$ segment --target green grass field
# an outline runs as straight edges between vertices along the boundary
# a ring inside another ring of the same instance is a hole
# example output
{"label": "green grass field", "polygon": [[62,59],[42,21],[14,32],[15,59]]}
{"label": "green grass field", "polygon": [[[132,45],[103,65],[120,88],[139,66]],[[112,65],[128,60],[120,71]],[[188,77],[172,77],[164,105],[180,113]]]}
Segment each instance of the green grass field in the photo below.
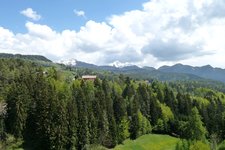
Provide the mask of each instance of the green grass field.
{"label": "green grass field", "polygon": [[114,150],[175,150],[176,144],[179,140],[178,138],[175,138],[168,135],[150,134],[142,136],[135,140],[125,140],[123,145],[120,145],[116,146]]}

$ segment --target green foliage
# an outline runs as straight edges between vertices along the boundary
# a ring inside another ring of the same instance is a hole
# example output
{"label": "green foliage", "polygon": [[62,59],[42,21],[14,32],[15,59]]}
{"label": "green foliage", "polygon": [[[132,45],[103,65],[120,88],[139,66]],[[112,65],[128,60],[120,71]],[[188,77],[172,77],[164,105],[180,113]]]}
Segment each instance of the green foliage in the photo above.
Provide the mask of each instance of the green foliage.
{"label": "green foliage", "polygon": [[0,140],[1,142],[4,138],[5,134],[5,127],[4,120],[6,116],[6,111],[7,113],[6,108],[7,110],[7,104],[3,101],[1,97],[0,98]]}
{"label": "green foliage", "polygon": [[210,146],[207,144],[201,141],[192,141],[182,140],[178,142],[176,146],[176,150],[210,150]]}
{"label": "green foliage", "polygon": [[169,107],[164,104],[160,104],[161,109],[162,113],[162,118],[165,123],[169,122],[167,121],[172,121],[174,119],[174,115],[170,108],[171,107]]}
{"label": "green foliage", "polygon": [[210,150],[210,146],[200,141],[196,141],[198,142],[194,142],[194,144],[190,145],[190,146],[189,150]]}
{"label": "green foliage", "polygon": [[74,97],[73,97],[77,104],[77,112],[79,117],[78,118],[78,122],[79,122],[77,126],[77,145],[78,149],[82,149],[86,144],[89,144],[89,136],[88,120],[87,111],[87,107],[84,94],[81,88],[82,87],[77,87],[73,89]]}
{"label": "green foliage", "polygon": [[6,125],[8,132],[9,133],[13,134],[16,138],[22,138],[23,136],[26,123],[28,106],[30,101],[30,99],[27,87],[25,86],[23,80],[22,82],[16,81],[16,83],[12,84],[11,89],[10,87],[9,93],[6,100],[8,109],[7,110]]}
{"label": "green foliage", "polygon": [[160,104],[161,112],[161,119],[158,119],[156,127],[157,130],[159,130],[159,132],[164,132],[162,131],[167,132],[169,131],[169,121],[173,121],[174,119],[174,115],[170,108],[171,107],[169,107],[164,104]]}
{"label": "green foliage", "polygon": [[129,120],[128,122],[127,118],[123,117],[117,127],[117,131],[118,143],[121,143],[130,136],[129,129]]}
{"label": "green foliage", "polygon": [[67,137],[68,139],[66,147],[67,149],[71,149],[71,150],[76,148],[77,138],[77,121],[78,123],[77,117],[78,119],[77,112],[77,106],[75,102],[75,100],[70,100],[72,101],[68,101],[67,104],[66,108],[67,114],[67,121],[68,125],[67,123],[68,130]]}
{"label": "green foliage", "polygon": [[218,147],[218,150],[225,150],[225,140],[221,142]]}
{"label": "green foliage", "polygon": [[189,150],[190,144],[190,142],[186,140],[181,140],[177,142],[176,146],[176,150]]}
{"label": "green foliage", "polygon": [[193,97],[193,99],[197,101],[197,104],[198,102],[201,106],[201,104],[205,106],[208,106],[210,103],[208,99],[201,97]]}
{"label": "green foliage", "polygon": [[192,110],[190,117],[190,118],[187,124],[187,128],[186,133],[188,138],[192,140],[205,140],[206,136],[205,138],[207,132],[206,128],[203,126],[203,122],[201,120],[201,116],[200,116],[197,108],[195,106]]}
{"label": "green foliage", "polygon": [[132,139],[136,139],[139,135],[139,133],[138,133],[140,129],[141,123],[140,125],[140,120],[142,116],[140,116],[141,114],[139,110],[138,100],[138,96],[136,95],[134,96],[136,97],[129,102],[133,104],[128,105],[131,106],[127,108],[129,108],[129,113],[131,117],[129,118],[131,118],[130,125],[130,138]]}
{"label": "green foliage", "polygon": [[139,136],[150,133],[152,129],[151,126],[151,125],[148,119],[142,115],[140,111],[138,113],[139,126],[138,135]]}
{"label": "green foliage", "polygon": [[[193,149],[206,146],[203,143],[195,141],[203,141],[211,135],[215,134],[222,141],[225,137],[225,95],[222,93],[210,88],[198,86],[198,83],[189,84],[180,82],[174,83],[165,83],[157,81],[146,82],[134,80],[123,75],[106,75],[99,72],[99,76],[94,82],[80,79],[79,77],[85,73],[94,73],[93,71],[82,69],[71,69],[62,70],[63,66],[59,67],[44,67],[39,64],[19,59],[0,59],[0,132],[1,140],[7,141],[7,134],[12,134],[15,140],[21,141],[22,147],[26,149],[54,149],[58,150],[65,149],[84,149],[94,145],[102,145],[108,148],[112,148],[121,143],[128,138],[135,139],[151,132],[156,133],[164,133],[189,140],[192,142],[181,142],[177,144],[178,149],[192,145]],[[146,143],[150,139],[154,143],[166,142],[155,135],[144,140]],[[130,144],[137,149],[145,149],[150,147],[143,147],[141,144],[137,145]],[[2,104],[7,104],[3,111],[7,111],[7,115],[3,114],[1,108]],[[166,143],[174,145],[169,149],[175,149],[175,144],[172,142],[176,141]],[[162,147],[150,144],[154,149]],[[76,74],[77,78],[73,79]],[[216,141],[211,139],[210,142]]]}
{"label": "green foliage", "polygon": [[0,149],[3,150],[23,150],[22,145],[23,142],[22,139],[17,139],[13,136],[9,134],[7,134],[4,141],[2,139],[0,142]]}
{"label": "green foliage", "polygon": [[84,149],[87,150],[106,150],[108,149],[100,145],[92,144],[94,145],[86,145]]}
{"label": "green foliage", "polygon": [[158,118],[157,123],[154,128],[154,130],[159,132],[163,132],[165,127],[164,126],[164,121],[161,119],[159,119]]}

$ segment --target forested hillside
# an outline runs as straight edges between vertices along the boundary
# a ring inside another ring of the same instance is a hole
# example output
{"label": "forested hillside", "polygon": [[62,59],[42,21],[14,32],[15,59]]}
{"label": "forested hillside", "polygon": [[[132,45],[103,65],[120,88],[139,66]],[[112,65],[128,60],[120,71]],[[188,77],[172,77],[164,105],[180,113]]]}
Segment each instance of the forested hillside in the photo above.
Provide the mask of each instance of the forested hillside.
{"label": "forested hillside", "polygon": [[0,53],[0,58],[7,58],[22,59],[35,61],[39,61],[50,62],[52,61],[43,56],[39,55],[25,55],[17,54],[13,55],[15,54],[4,53]]}
{"label": "forested hillside", "polygon": [[[176,147],[178,149],[185,149],[194,148],[198,146],[206,148],[214,148],[219,143],[225,139],[225,94],[213,87],[207,86],[203,86],[196,81],[193,84],[188,82],[161,82],[154,80],[149,81],[135,80],[123,75],[114,75],[106,78],[105,74],[100,75],[93,81],[84,80],[80,78],[81,72],[72,72],[52,67],[45,67],[32,62],[19,59],[10,59],[0,59],[0,137],[1,141],[0,145],[0,149],[11,149],[13,145],[24,149],[47,150],[76,149],[89,149],[94,145],[101,145],[107,148],[112,148],[121,143],[127,139],[135,139],[142,135],[150,133],[163,134],[168,134],[183,139]],[[70,77],[74,74],[74,78]]]}

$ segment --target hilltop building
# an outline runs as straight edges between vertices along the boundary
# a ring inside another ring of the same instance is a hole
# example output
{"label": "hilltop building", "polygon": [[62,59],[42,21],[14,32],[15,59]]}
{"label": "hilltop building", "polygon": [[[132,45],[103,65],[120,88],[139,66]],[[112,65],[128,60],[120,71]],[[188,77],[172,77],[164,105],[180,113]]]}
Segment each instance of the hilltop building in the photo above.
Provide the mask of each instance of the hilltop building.
{"label": "hilltop building", "polygon": [[94,81],[95,80],[97,76],[95,75],[84,75],[83,74],[82,79],[87,80]]}

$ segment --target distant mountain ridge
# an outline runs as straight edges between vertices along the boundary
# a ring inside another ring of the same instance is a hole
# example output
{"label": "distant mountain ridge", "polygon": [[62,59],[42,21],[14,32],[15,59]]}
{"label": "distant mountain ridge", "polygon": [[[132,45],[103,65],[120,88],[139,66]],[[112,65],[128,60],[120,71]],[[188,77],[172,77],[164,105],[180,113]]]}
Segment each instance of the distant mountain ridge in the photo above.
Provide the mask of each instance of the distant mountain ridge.
{"label": "distant mountain ridge", "polygon": [[[172,66],[163,66],[157,69],[150,67],[144,66],[146,67],[139,67],[135,65],[115,66],[110,66],[104,65],[106,66],[100,66],[80,61],[73,59],[65,61],[59,61],[58,64],[62,64],[75,68],[83,68],[92,69],[98,71],[107,71],[115,73],[121,73],[135,78],[150,79],[157,79],[163,81],[189,80],[195,81],[196,80],[206,80],[204,79],[219,81],[225,83],[225,69],[217,68],[213,68],[212,66],[208,65],[200,67],[195,67],[187,65],[180,64],[176,64]],[[52,61],[45,57],[40,55],[27,55],[15,54],[0,53],[0,58],[9,58],[22,59],[26,60],[42,62],[42,63],[47,64],[50,62],[53,65]]]}
{"label": "distant mountain ridge", "polygon": [[52,61],[45,57],[41,55],[29,55],[15,54],[1,53],[0,54],[0,58],[9,58],[22,59],[34,61],[41,61],[48,62],[52,62]]}
{"label": "distant mountain ridge", "polygon": [[196,75],[200,77],[207,78],[205,79],[210,79],[224,82],[225,84],[225,69],[217,68],[213,68],[212,66],[208,65],[200,67],[193,67],[188,65],[176,64],[177,65],[169,66],[163,66],[158,69],[158,70],[162,72],[179,73],[183,73]]}
{"label": "distant mountain ridge", "polygon": [[95,69],[99,70],[112,71],[110,72],[129,74],[137,76],[139,75],[143,77],[150,77],[165,81],[170,80],[199,80],[203,78],[206,79],[214,80],[218,81],[223,82],[225,83],[225,69],[217,68],[213,68],[212,66],[208,65],[200,67],[195,67],[187,65],[180,64],[176,64],[172,66],[163,66],[157,69],[153,67],[146,67],[148,66],[142,67],[142,68],[135,65],[131,65],[122,67],[110,66],[100,66],[83,62],[79,61],[76,60],[76,64],[72,67],[82,68]]}

